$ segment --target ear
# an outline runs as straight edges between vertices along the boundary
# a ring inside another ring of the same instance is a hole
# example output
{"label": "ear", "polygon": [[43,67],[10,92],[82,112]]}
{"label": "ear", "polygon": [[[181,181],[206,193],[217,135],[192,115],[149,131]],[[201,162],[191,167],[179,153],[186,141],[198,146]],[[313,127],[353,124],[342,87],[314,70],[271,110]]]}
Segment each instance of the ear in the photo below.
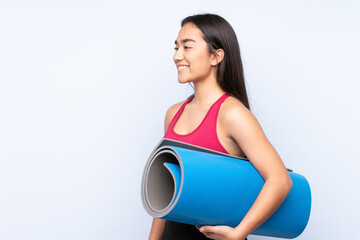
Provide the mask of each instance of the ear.
{"label": "ear", "polygon": [[224,54],[225,54],[223,49],[217,49],[212,55],[211,65],[215,67],[216,66],[223,60],[224,56]]}

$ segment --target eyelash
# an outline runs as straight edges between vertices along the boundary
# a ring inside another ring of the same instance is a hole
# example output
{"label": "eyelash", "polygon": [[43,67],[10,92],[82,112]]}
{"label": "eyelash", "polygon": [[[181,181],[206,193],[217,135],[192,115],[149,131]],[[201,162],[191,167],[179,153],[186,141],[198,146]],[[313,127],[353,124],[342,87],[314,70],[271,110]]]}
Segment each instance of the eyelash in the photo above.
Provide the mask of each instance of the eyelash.
{"label": "eyelash", "polygon": [[[190,49],[192,47],[184,46],[185,51],[186,49]],[[178,47],[174,47],[174,49],[176,52],[179,48]]]}

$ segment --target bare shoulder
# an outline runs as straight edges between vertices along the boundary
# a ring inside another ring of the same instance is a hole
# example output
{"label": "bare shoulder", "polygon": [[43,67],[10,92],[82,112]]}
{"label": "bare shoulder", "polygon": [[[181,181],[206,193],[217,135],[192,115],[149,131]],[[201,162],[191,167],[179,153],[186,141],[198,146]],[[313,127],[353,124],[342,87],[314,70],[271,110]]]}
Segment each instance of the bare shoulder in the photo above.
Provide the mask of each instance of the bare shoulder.
{"label": "bare shoulder", "polygon": [[244,118],[253,116],[253,115],[250,110],[247,109],[243,103],[242,103],[237,99],[235,97],[229,96],[223,103],[221,106],[220,113],[219,111],[220,117],[224,120],[228,121],[235,120],[235,121],[240,119],[238,118]]}
{"label": "bare shoulder", "polygon": [[166,132],[169,125],[171,121],[175,115],[181,107],[186,101],[185,99],[184,101],[182,101],[173,105],[170,107],[169,108],[166,113],[165,118],[165,127],[164,125],[165,132]]}
{"label": "bare shoulder", "polygon": [[172,119],[180,108],[186,101],[185,99],[184,101],[182,101],[173,105],[170,107],[169,108],[166,113],[166,118],[170,118],[170,120]]}
{"label": "bare shoulder", "polygon": [[233,132],[234,128],[239,129],[249,129],[249,127],[254,128],[259,128],[260,126],[257,120],[250,110],[245,107],[244,104],[234,97],[230,96],[225,100],[221,106],[219,113],[219,119],[221,123],[228,131]]}

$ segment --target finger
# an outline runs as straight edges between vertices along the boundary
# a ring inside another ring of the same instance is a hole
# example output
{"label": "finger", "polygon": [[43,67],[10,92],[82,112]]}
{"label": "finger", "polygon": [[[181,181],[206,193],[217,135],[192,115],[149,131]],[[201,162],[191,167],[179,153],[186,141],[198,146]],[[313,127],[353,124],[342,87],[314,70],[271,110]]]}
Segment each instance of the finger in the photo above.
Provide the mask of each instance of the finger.
{"label": "finger", "polygon": [[204,232],[211,233],[216,233],[216,231],[217,227],[215,226],[201,226],[199,230],[204,233]]}

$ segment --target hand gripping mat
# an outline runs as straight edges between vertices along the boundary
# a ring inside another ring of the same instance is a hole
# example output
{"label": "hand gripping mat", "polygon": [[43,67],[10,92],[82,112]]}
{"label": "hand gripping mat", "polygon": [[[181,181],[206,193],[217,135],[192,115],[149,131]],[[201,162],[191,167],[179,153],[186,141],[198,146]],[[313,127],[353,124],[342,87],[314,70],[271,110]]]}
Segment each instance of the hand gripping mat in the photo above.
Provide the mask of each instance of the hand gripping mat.
{"label": "hand gripping mat", "polygon": [[[153,217],[200,226],[207,225],[224,225],[235,227],[239,224],[257,197],[264,183],[262,177],[247,159],[237,157],[185,143],[164,138],[152,152],[146,164],[143,174],[141,190],[142,203],[146,211]],[[288,171],[293,183],[293,187],[285,200],[275,213],[251,234],[284,238],[294,238],[300,235],[305,228],[309,218],[311,206],[311,196],[310,187],[307,181],[302,175]]]}

